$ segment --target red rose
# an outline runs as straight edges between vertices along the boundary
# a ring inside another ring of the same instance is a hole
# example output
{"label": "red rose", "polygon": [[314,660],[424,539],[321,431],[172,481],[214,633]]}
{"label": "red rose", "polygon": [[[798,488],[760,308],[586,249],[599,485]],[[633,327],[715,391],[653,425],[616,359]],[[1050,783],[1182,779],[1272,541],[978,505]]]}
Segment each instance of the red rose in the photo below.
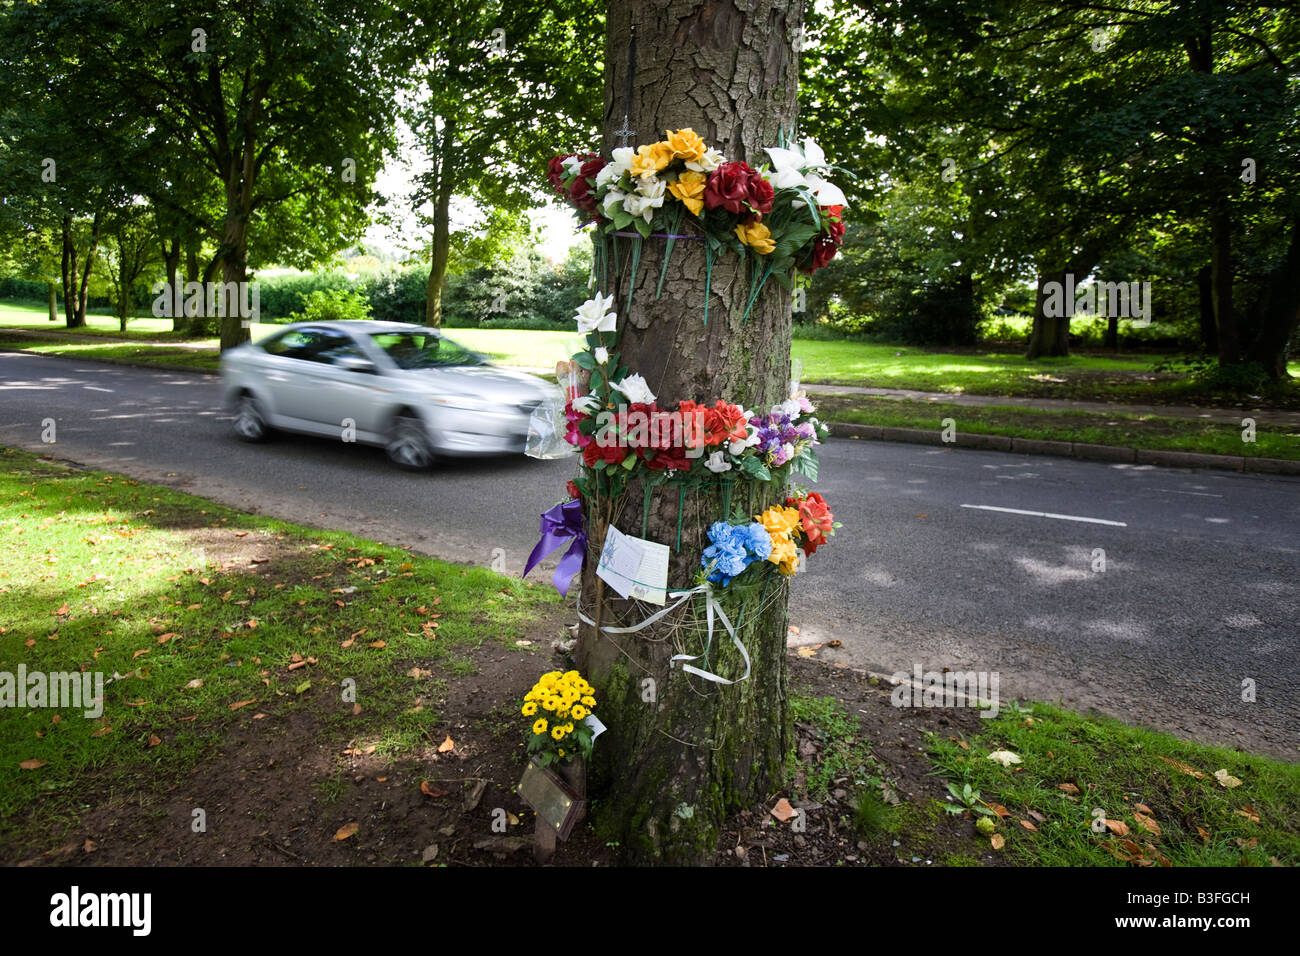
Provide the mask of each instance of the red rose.
{"label": "red rose", "polygon": [[749,199],[749,204],[760,217],[771,212],[774,200],[774,189],[770,182],[762,178],[760,174],[754,172],[748,183]]}
{"label": "red rose", "polygon": [[750,195],[749,183],[752,176],[756,175],[755,171],[744,162],[727,162],[719,165],[709,176],[706,182],[703,198],[705,209],[721,208],[733,214],[740,215],[745,211]]}
{"label": "red rose", "polygon": [[[626,447],[619,444],[619,437],[612,435],[603,435],[586,446],[583,450],[584,463],[588,466],[594,466],[596,462],[603,459],[611,465],[618,465],[626,458],[628,451]],[[605,443],[601,442],[602,437]]]}
{"label": "red rose", "polygon": [[827,265],[837,255],[840,245],[839,241],[829,235],[820,235],[813,240],[810,261],[800,266],[801,270],[810,275]]}
{"label": "red rose", "polygon": [[582,164],[569,190],[569,197],[575,206],[584,213],[594,215],[598,212],[599,208],[591,181],[607,163],[599,157],[593,157]]}
{"label": "red rose", "polygon": [[669,469],[684,471],[689,471],[693,460],[687,454],[687,448],[680,446],[674,446],[672,448],[656,451],[653,458],[646,460],[647,469],[659,471]]}
{"label": "red rose", "polygon": [[566,491],[570,498],[571,499],[578,499],[582,496],[580,490],[573,480],[568,480],[566,483]]}
{"label": "red rose", "polygon": [[548,179],[556,190],[558,192],[562,194],[566,191],[563,179],[565,171],[564,166],[564,161],[570,158],[574,154],[564,154],[553,157],[548,164]]}
{"label": "red rose", "polygon": [[813,492],[799,498],[787,498],[785,503],[787,507],[797,508],[803,533],[803,548],[806,554],[810,556],[822,545],[826,543],[827,537],[833,533],[833,517],[823,497],[818,493]]}
{"label": "red rose", "polygon": [[713,446],[736,440],[744,440],[747,436],[746,420],[743,408],[718,400],[712,409],[704,409],[704,439],[706,445]]}

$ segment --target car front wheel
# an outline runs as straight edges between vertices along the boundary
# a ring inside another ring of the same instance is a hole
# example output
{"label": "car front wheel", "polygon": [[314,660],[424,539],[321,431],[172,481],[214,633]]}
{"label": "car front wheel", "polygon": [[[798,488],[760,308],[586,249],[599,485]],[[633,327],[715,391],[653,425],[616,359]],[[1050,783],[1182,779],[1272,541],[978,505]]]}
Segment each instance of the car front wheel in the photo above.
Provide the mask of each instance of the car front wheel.
{"label": "car front wheel", "polygon": [[270,429],[255,399],[247,393],[240,396],[236,405],[233,427],[236,434],[240,439],[250,442],[259,442],[264,440],[268,437]]}
{"label": "car front wheel", "polygon": [[423,423],[418,418],[403,414],[395,419],[386,448],[387,455],[392,462],[405,469],[414,471],[425,470],[433,464],[434,456],[429,444]]}

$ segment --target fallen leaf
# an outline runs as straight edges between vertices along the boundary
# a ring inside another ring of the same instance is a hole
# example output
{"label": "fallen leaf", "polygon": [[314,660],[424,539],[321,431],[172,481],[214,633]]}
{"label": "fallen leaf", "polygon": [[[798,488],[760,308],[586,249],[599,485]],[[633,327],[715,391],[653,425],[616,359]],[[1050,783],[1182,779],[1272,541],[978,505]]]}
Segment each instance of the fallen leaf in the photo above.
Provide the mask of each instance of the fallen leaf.
{"label": "fallen leaf", "polygon": [[771,815],[781,822],[787,822],[796,815],[796,812],[787,799],[782,797],[770,811]]}
{"label": "fallen leaf", "polygon": [[291,671],[307,666],[307,661],[301,659],[289,664],[288,670]]}
{"label": "fallen leaf", "polygon": [[1237,815],[1241,815],[1252,822],[1256,823],[1260,823],[1260,818],[1250,804],[1240,809],[1234,811]]}
{"label": "fallen leaf", "polygon": [[295,694],[299,696],[311,688],[311,681],[309,680],[298,685],[295,689]]}
{"label": "fallen leaf", "polygon": [[1139,828],[1158,837],[1162,835],[1162,831],[1159,825],[1149,813],[1145,813],[1138,811],[1134,811],[1135,820]]}
{"label": "fallen leaf", "polygon": [[1046,822],[1046,817],[1043,815],[1031,809],[1026,811],[1029,816],[1038,823],[1042,823]]}
{"label": "fallen leaf", "polygon": [[354,703],[352,710],[352,715],[359,715],[362,711],[361,705],[358,703]]}
{"label": "fallen leaf", "polygon": [[203,680],[199,678],[195,678],[185,685],[186,689],[197,689],[203,687]]}
{"label": "fallen leaf", "polygon": [[148,739],[148,747],[151,748],[160,745],[163,741],[155,734],[151,733]]}
{"label": "fallen leaf", "polygon": [[228,708],[232,711],[236,710],[253,703],[257,701],[254,699],[248,699],[231,704]]}
{"label": "fallen leaf", "polygon": [[441,797],[447,795],[448,791],[431,784],[427,780],[421,782],[420,789],[424,795],[435,798]]}
{"label": "fallen leaf", "polygon": [[1026,829],[1032,831],[1036,833],[1038,828],[1031,822],[1024,819],[1020,819],[1019,822],[1022,827]]}
{"label": "fallen leaf", "polygon": [[1003,806],[999,804],[993,804],[988,807],[1000,818],[1005,818],[1010,816],[1009,811]]}
{"label": "fallen leaf", "polygon": [[151,652],[150,649],[142,649],[134,652],[132,656],[133,660],[137,659],[142,656]]}
{"label": "fallen leaf", "polygon": [[93,738],[101,737],[111,732],[112,730],[111,726],[106,725],[94,731],[89,735]]}
{"label": "fallen leaf", "polygon": [[368,631],[368,628],[363,628],[354,632],[350,635],[350,639],[355,639],[360,636],[364,634]]}
{"label": "fallen leaf", "polygon": [[22,770],[35,770],[46,765],[46,761],[32,758],[27,760],[21,761],[19,765]]}
{"label": "fallen leaf", "polygon": [[445,753],[454,749],[455,744],[452,738],[447,734],[443,743],[438,746],[437,751],[440,753]]}
{"label": "fallen leaf", "polygon": [[161,635],[157,638],[157,643],[162,644],[172,640],[180,638],[180,634],[173,632],[169,632]]}
{"label": "fallen leaf", "polygon": [[810,658],[816,654],[817,647],[807,646],[801,646],[797,648],[797,655],[803,658]]}
{"label": "fallen leaf", "polygon": [[52,613],[56,616],[64,617],[65,616],[69,616],[71,612],[68,604],[64,603],[60,608]]}
{"label": "fallen leaf", "polygon": [[1021,758],[1016,754],[1010,751],[1002,750],[989,753],[987,758],[999,763],[1005,767],[1015,764],[1021,763]]}
{"label": "fallen leaf", "polygon": [[1142,803],[1138,803],[1134,805],[1134,810],[1144,813],[1153,817],[1154,813],[1149,807]]}
{"label": "fallen leaf", "polygon": [[1161,755],[1156,755],[1163,761],[1173,766],[1181,771],[1198,779],[1203,779],[1206,775],[1186,764]]}
{"label": "fallen leaf", "polygon": [[1104,823],[1107,829],[1119,836],[1126,836],[1129,832],[1129,827],[1122,821],[1109,819],[1105,819]]}
{"label": "fallen leaf", "polygon": [[378,649],[382,649],[386,647],[386,642],[381,639],[370,643],[368,646],[374,648]]}
{"label": "fallen leaf", "polygon": [[88,854],[94,852],[97,848],[97,844],[89,838],[86,838],[82,848],[84,853]]}
{"label": "fallen leaf", "polygon": [[1002,850],[1005,844],[1005,839],[1003,835],[998,833],[996,833],[990,836],[990,844],[994,850]]}
{"label": "fallen leaf", "polygon": [[1230,789],[1240,786],[1243,781],[1229,774],[1226,769],[1221,769],[1214,772],[1214,777],[1222,787]]}
{"label": "fallen leaf", "polygon": [[354,639],[350,638],[340,643],[342,648],[346,648],[350,647],[355,643]]}
{"label": "fallen leaf", "polygon": [[1210,839],[1210,834],[1206,831],[1204,827],[1198,826],[1196,828],[1198,836],[1202,841],[1204,843],[1208,844]]}
{"label": "fallen leaf", "polygon": [[843,646],[841,641],[837,639],[834,639],[826,642],[826,646],[833,648],[840,648]]}
{"label": "fallen leaf", "polygon": [[1057,789],[1069,794],[1076,794],[1080,793],[1079,787],[1072,783],[1063,783],[1057,785]]}
{"label": "fallen leaf", "polygon": [[334,836],[334,840],[339,841],[347,839],[356,834],[359,828],[358,822],[351,822],[338,829]]}

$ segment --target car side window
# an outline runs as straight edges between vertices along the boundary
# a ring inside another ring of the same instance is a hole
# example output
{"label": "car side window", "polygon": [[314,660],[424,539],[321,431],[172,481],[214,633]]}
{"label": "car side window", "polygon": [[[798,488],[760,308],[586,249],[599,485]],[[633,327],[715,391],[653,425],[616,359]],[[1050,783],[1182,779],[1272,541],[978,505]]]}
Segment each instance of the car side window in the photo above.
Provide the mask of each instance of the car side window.
{"label": "car side window", "polygon": [[262,348],[270,354],[287,358],[308,358],[311,352],[316,348],[319,334],[311,330],[289,330],[263,344]]}
{"label": "car side window", "polygon": [[314,360],[337,365],[340,359],[347,357],[364,359],[365,355],[355,341],[345,333],[334,331],[322,332],[322,341],[320,347],[315,353]]}

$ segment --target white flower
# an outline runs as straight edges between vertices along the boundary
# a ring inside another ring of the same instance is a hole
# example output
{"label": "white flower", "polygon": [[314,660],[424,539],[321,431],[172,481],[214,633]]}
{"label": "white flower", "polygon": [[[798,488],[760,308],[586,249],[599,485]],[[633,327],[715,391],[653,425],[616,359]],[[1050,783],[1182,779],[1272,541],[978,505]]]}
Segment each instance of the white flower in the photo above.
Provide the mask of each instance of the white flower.
{"label": "white flower", "polygon": [[692,170],[706,173],[711,172],[726,160],[717,149],[710,147],[696,160],[687,162],[686,167]]}
{"label": "white flower", "polygon": [[724,451],[718,450],[709,455],[705,463],[706,467],[711,471],[715,473],[722,473],[731,470],[732,465],[724,459]]}
{"label": "white flower", "polygon": [[613,150],[611,154],[612,161],[607,168],[612,168],[617,170],[620,176],[628,171],[631,167],[632,159],[635,155],[635,151],[633,147],[621,147]]}
{"label": "white flower", "polygon": [[[752,425],[747,425],[747,436],[745,439],[735,440],[729,443],[728,450],[733,456],[740,456],[746,449],[757,445],[760,441],[757,428]],[[744,413],[746,422],[753,417],[753,413],[747,409]]]}
{"label": "white flower", "polygon": [[641,177],[636,187],[636,192],[647,199],[661,199],[665,196],[666,185],[665,181],[656,177],[652,178]]}
{"label": "white flower", "polygon": [[593,331],[608,332],[616,331],[616,314],[610,311],[614,302],[613,294],[603,297],[598,293],[594,298],[589,300],[579,307],[575,316],[579,333],[588,333]]}
{"label": "white flower", "polygon": [[606,164],[596,175],[595,180],[597,189],[612,185],[622,178],[623,172],[617,168],[612,164]]}
{"label": "white flower", "polygon": [[625,395],[631,403],[644,403],[648,404],[654,402],[656,397],[642,376],[638,374],[626,376],[621,382],[611,383],[612,387]]}
{"label": "white flower", "polygon": [[568,175],[573,176],[578,175],[581,166],[584,164],[585,160],[575,155],[563,160],[562,165]]}
{"label": "white flower", "polygon": [[623,208],[633,217],[642,216],[647,223],[651,221],[654,209],[662,207],[664,200],[665,185],[664,181],[656,179],[648,183],[643,179],[636,192],[626,197],[623,202]]}
{"label": "white flower", "polygon": [[599,401],[593,394],[586,394],[574,399],[572,403],[574,410],[582,412],[590,412],[594,411],[600,407]]}
{"label": "white flower", "polygon": [[774,412],[778,411],[793,418],[797,417],[801,412],[801,407],[798,401],[794,399],[787,399],[773,409]]}
{"label": "white flower", "polygon": [[608,350],[603,347],[596,347],[593,353],[596,363],[603,365],[608,361],[609,355]]}
{"label": "white flower", "polygon": [[773,166],[769,179],[775,189],[806,187],[813,195],[819,205],[847,205],[846,198],[841,190],[820,176],[809,171],[826,167],[825,152],[810,138],[805,138],[802,150],[797,146],[786,148],[770,147],[765,150],[771,159]]}
{"label": "white flower", "polygon": [[604,212],[607,218],[613,218],[613,212],[614,208],[624,203],[629,195],[617,189],[612,188],[606,194],[603,199]]}

